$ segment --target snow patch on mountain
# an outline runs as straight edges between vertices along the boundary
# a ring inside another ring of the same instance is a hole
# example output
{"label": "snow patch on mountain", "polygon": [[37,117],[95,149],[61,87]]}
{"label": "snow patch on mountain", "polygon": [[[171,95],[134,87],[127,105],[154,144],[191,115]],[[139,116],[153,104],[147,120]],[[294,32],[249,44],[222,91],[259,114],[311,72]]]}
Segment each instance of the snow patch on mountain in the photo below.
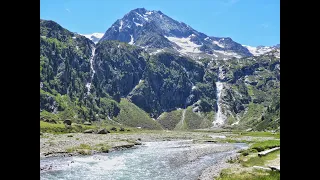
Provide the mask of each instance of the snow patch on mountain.
{"label": "snow patch on mountain", "polygon": [[165,36],[168,40],[178,45],[181,49],[179,51],[182,53],[201,53],[201,51],[199,49],[200,45],[195,44],[195,43],[190,40],[191,39],[190,36],[186,38],[169,37]]}
{"label": "snow patch on mountain", "polygon": [[224,48],[224,45],[223,45],[217,41],[213,41],[212,43],[217,45],[222,48]]}
{"label": "snow patch on mountain", "polygon": [[134,22],[136,26],[141,26],[142,27],[144,25]]}
{"label": "snow patch on mountain", "polygon": [[123,25],[123,21],[121,19],[120,23],[119,32],[121,31]]}
{"label": "snow patch on mountain", "polygon": [[103,37],[104,33],[94,33],[90,34],[79,34],[83,36],[84,36],[92,41],[96,44],[97,44],[99,40]]}
{"label": "snow patch on mountain", "polygon": [[[216,52],[222,54],[226,56],[232,56],[236,58],[240,58],[243,57],[238,54],[234,52],[231,52],[219,50],[214,50],[214,52]],[[223,59],[226,60],[228,59]]]}
{"label": "snow patch on mountain", "polygon": [[134,41],[134,39],[132,35],[130,35],[131,39],[129,43],[127,43],[133,45]]}
{"label": "snow patch on mountain", "polygon": [[150,15],[154,12],[151,11],[149,11],[144,14]]}
{"label": "snow patch on mountain", "polygon": [[267,53],[275,49],[275,47],[263,46],[254,47],[246,45],[241,45],[247,48],[250,52],[252,54],[255,56],[259,56],[263,54]]}

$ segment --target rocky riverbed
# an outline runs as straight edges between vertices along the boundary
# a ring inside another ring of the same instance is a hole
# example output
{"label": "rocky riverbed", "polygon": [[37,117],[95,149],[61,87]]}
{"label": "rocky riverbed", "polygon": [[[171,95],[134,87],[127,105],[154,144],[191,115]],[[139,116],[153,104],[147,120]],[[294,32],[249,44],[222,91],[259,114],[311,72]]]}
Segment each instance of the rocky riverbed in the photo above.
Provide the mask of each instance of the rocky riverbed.
{"label": "rocky riverbed", "polygon": [[[230,133],[212,133],[194,132],[156,131],[158,132],[136,133],[120,133],[98,134],[85,134],[81,133],[61,134],[57,135],[44,133],[40,138],[40,165],[41,179],[58,179],[67,176],[69,177],[68,172],[72,171],[75,178],[86,177],[86,174],[82,174],[74,175],[80,170],[84,173],[86,172],[98,177],[101,172],[97,173],[95,169],[88,168],[86,163],[80,163],[81,160],[96,165],[98,169],[106,168],[101,159],[111,163],[116,159],[120,157],[125,165],[124,169],[117,170],[111,168],[113,173],[103,175],[107,177],[114,175],[113,179],[122,173],[120,177],[127,178],[129,174],[123,175],[129,167],[139,169],[131,173],[130,177],[139,177],[139,173],[144,174],[141,169],[145,168],[151,174],[157,173],[148,167],[162,168],[163,173],[171,175],[173,179],[177,179],[181,178],[188,179],[211,179],[219,174],[221,170],[230,166],[226,161],[228,158],[236,156],[239,149],[248,147],[244,144],[222,143],[218,141],[235,136]],[[88,156],[81,156],[76,152],[70,152],[68,149],[81,146],[79,145],[84,144],[91,148],[101,144],[107,145],[111,148],[109,153],[101,153],[92,149],[92,155]],[[173,174],[166,167],[180,167]],[[138,159],[147,155],[146,159],[141,160],[146,162],[137,161],[133,156],[139,156]],[[165,176],[159,176],[155,179],[165,179]],[[239,139],[244,141],[248,138],[244,136]],[[98,156],[99,161],[91,159]],[[177,173],[184,170],[186,174]],[[143,176],[142,179],[148,179],[148,176]],[[129,149],[124,151],[116,151],[122,149]],[[146,166],[150,161],[156,161]],[[69,180],[74,178],[65,178]],[[64,171],[65,168],[69,170]],[[57,175],[56,177],[52,173]]]}

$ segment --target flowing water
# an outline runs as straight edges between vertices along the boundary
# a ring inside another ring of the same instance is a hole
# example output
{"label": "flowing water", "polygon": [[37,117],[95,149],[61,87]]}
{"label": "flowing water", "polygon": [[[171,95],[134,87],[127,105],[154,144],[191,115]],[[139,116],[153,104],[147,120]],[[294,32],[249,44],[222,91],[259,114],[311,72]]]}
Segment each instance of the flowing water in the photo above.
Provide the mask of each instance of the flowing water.
{"label": "flowing water", "polygon": [[95,52],[95,49],[96,51],[95,47],[92,47],[92,54],[90,58],[90,62],[91,76],[90,83],[89,81],[86,85],[87,89],[87,94],[90,94],[91,85],[95,72],[93,64]]}
{"label": "flowing water", "polygon": [[[230,155],[238,150],[242,148],[246,148],[247,144],[193,144],[191,140],[187,140],[185,141],[174,141],[152,142],[148,142],[138,148],[112,152],[104,154],[97,154],[89,156],[67,157],[57,157],[47,158],[40,160],[40,167],[52,165],[52,170],[44,171],[40,172],[41,179],[56,180],[60,179],[69,180],[84,180],[88,179],[103,180],[184,180],[196,180],[203,170],[212,165],[218,165],[221,160],[226,156]],[[202,153],[201,149],[218,149],[222,146],[226,146],[230,147],[219,151],[207,153]]]}
{"label": "flowing water", "polygon": [[225,122],[226,117],[222,112],[222,102],[221,98],[223,87],[224,89],[224,84],[221,82],[219,80],[224,79],[224,74],[221,67],[219,67],[218,78],[218,81],[214,84],[216,84],[217,107],[217,112],[215,116],[215,121],[213,121],[213,127],[218,127],[224,124]]}
{"label": "flowing water", "polygon": [[216,114],[216,118],[214,122],[214,125],[217,126],[222,126],[220,125],[224,124],[224,117],[221,110],[221,95],[223,87],[223,83],[219,82],[216,82],[217,92],[217,105],[218,109]]}

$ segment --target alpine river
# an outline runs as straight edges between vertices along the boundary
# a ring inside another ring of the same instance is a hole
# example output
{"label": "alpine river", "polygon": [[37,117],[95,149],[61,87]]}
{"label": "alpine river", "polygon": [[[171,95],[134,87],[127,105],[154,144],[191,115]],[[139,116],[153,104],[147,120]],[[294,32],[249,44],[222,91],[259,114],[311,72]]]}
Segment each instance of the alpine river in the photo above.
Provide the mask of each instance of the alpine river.
{"label": "alpine river", "polygon": [[248,145],[241,143],[217,144],[213,143],[209,144],[194,144],[191,139],[181,141],[172,141],[150,142],[146,142],[142,145],[136,147],[138,148],[119,151],[115,151],[108,153],[104,153],[87,156],[61,157],[55,157],[45,158],[40,160],[40,167],[51,166],[51,170],[43,171],[40,172],[40,178],[44,180],[86,180],[90,179],[99,180],[182,180],[196,180],[203,170],[211,166],[218,166],[220,162],[225,161],[225,157],[233,154],[240,149],[246,148]]}

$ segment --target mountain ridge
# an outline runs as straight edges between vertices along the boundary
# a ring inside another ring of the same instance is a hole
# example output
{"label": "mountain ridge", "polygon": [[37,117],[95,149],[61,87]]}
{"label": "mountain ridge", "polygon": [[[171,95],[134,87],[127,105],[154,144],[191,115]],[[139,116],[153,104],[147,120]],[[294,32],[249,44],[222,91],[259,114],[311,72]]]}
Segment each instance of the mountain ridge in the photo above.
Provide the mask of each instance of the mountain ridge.
{"label": "mountain ridge", "polygon": [[[258,130],[269,129],[277,129],[280,125],[279,115],[280,109],[279,95],[280,75],[280,49],[274,49],[259,56],[253,56],[237,58],[232,58],[227,61],[221,59],[216,61],[211,58],[200,58],[196,60],[189,56],[169,51],[162,51],[152,54],[147,48],[137,46],[133,43],[121,42],[117,40],[106,40],[100,41],[96,44],[84,36],[68,31],[53,21],[40,20],[40,115],[52,118],[69,118],[74,121],[101,120],[110,121],[148,128],[175,127],[177,122],[167,118],[163,119],[163,113],[175,113],[180,108],[184,109],[186,124],[183,128],[193,129],[202,128],[210,128],[217,119],[217,114],[222,114],[223,126],[246,128],[250,127]],[[134,117],[142,110],[150,116],[142,116],[144,124],[137,120],[128,122],[128,117]],[[165,37],[157,32],[152,32],[148,40],[152,42],[152,38],[159,40],[156,36]],[[86,93],[88,89],[86,86],[90,81],[90,93]],[[160,41],[170,45],[172,41],[166,38],[169,41]],[[149,31],[140,32],[146,37]],[[152,23],[150,28],[157,28]],[[154,14],[146,10],[147,14]],[[124,110],[130,107],[130,111]],[[233,39],[226,39],[227,42]],[[141,41],[145,43],[149,41]]]}

